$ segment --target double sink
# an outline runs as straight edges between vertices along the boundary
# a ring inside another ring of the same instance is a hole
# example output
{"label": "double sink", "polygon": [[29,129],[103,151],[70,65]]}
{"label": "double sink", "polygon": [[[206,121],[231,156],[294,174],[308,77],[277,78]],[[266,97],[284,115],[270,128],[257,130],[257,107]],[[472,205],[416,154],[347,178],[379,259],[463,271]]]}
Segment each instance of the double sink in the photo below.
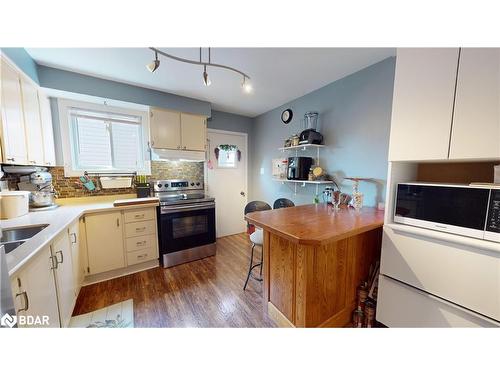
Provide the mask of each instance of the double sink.
{"label": "double sink", "polygon": [[5,253],[7,254],[14,250],[18,247],[41,231],[49,225],[47,224],[42,224],[38,225],[24,227],[2,229],[2,235],[0,238],[0,246],[4,245]]}

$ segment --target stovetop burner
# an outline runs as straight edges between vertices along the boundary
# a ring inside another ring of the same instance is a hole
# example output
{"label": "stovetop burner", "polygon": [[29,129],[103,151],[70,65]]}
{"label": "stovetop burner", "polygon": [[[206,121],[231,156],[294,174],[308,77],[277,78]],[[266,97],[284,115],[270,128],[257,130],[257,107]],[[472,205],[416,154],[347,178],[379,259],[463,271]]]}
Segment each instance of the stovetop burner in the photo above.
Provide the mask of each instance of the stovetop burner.
{"label": "stovetop burner", "polygon": [[204,186],[202,181],[192,180],[182,180],[178,179],[176,180],[158,180],[152,181],[154,196],[159,198],[161,206],[177,204],[183,204],[214,201],[214,198],[205,195]]}

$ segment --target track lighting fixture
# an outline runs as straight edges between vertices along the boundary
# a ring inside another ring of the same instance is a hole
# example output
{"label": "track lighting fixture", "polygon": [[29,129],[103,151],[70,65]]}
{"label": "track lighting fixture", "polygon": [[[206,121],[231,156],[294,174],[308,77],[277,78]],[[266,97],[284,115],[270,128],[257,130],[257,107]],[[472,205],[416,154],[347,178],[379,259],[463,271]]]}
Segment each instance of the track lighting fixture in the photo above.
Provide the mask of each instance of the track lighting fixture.
{"label": "track lighting fixture", "polygon": [[146,67],[151,73],[155,72],[160,65],[160,62],[158,58],[158,53],[159,52],[155,51],[155,59],[150,63],[146,65]]}
{"label": "track lighting fixture", "polygon": [[211,50],[212,49],[208,48],[208,62],[202,60],[202,50],[200,47],[200,52],[199,61],[195,60],[187,59],[168,54],[156,48],[150,47],[151,50],[155,52],[155,60],[145,66],[151,73],[158,69],[160,62],[157,55],[160,55],[181,62],[197,65],[202,65],[204,69],[203,70],[203,82],[205,86],[210,86],[211,82],[209,76],[207,72],[207,66],[214,68],[226,69],[242,75],[243,79],[242,86],[243,92],[248,93],[252,92],[253,89],[250,83],[250,77],[246,74],[239,70],[229,66],[220,64],[212,63],[211,60]]}
{"label": "track lighting fixture", "polygon": [[206,65],[204,65],[203,80],[204,85],[208,87],[209,85],[210,87],[211,83],[210,79],[206,70]]}

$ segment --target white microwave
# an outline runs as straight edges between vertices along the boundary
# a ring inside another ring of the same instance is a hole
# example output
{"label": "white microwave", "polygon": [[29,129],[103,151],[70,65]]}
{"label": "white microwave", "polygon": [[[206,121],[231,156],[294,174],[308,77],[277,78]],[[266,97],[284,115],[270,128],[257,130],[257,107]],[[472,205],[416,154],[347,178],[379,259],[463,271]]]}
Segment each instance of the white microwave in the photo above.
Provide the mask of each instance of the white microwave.
{"label": "white microwave", "polygon": [[500,242],[500,189],[481,186],[434,184],[416,183],[399,183],[397,187],[394,216],[394,222],[430,229],[471,237],[492,241]]}

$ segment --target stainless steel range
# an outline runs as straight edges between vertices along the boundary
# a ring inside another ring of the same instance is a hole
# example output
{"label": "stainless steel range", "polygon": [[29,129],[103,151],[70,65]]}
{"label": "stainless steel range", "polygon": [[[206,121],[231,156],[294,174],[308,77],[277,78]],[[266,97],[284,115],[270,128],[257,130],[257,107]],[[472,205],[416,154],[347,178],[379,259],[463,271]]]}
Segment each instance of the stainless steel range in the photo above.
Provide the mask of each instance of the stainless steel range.
{"label": "stainless steel range", "polygon": [[160,256],[160,262],[163,267],[169,267],[211,256],[216,254],[215,213],[215,199],[205,195],[203,181],[177,180],[156,180],[152,182],[154,196],[159,197],[160,203],[158,210],[158,225]]}

